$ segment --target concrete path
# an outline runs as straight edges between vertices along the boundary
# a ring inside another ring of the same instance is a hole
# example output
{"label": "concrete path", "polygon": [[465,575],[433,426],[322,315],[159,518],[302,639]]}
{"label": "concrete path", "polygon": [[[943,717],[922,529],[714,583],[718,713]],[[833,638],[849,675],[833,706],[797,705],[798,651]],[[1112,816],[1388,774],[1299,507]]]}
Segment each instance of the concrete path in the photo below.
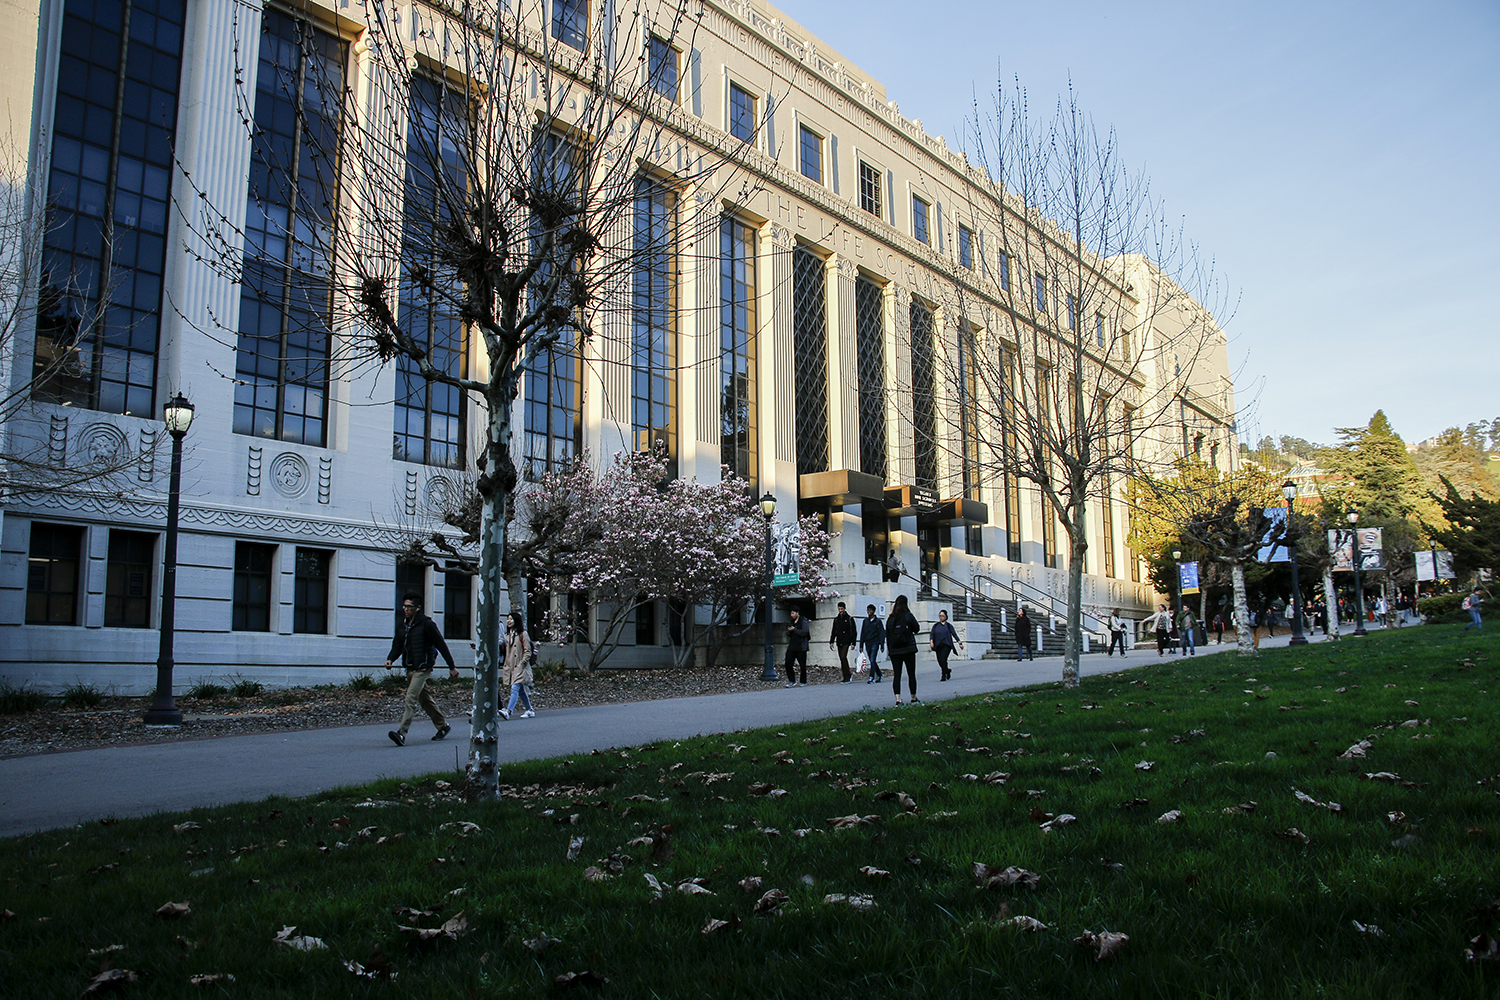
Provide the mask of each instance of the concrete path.
{"label": "concrete path", "polygon": [[[13,836],[110,817],[134,817],[283,795],[297,797],[385,778],[406,778],[446,771],[458,774],[468,745],[462,719],[446,742],[431,742],[427,720],[418,718],[406,747],[397,749],[385,735],[392,724],[331,728],[36,755],[0,761],[0,836]],[[866,708],[890,712],[893,700],[888,674],[882,683],[823,684],[794,689],[768,685],[764,691],[543,711],[532,719],[502,723],[500,760],[506,762],[582,754],[598,749],[824,718]],[[1002,660],[954,661],[952,682],[938,683],[934,660],[924,652],[918,659],[919,697],[928,702],[1057,680],[1062,669],[1059,656],[1021,662]],[[1123,660],[1093,654],[1082,658],[1085,677],[1161,661],[1144,645]],[[1228,644],[1199,650],[1206,656],[1235,648]],[[1262,645],[1286,645],[1284,633]]]}

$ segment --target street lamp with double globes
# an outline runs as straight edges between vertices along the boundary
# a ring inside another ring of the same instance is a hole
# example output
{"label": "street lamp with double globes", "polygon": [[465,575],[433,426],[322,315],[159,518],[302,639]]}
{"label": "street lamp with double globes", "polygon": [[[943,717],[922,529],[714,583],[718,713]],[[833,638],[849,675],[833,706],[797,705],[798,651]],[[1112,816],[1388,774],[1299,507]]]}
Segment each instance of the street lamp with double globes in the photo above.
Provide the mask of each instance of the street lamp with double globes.
{"label": "street lamp with double globes", "polygon": [[1286,526],[1287,546],[1290,558],[1293,593],[1293,626],[1289,645],[1304,645],[1308,643],[1302,629],[1303,615],[1297,557],[1297,547],[1298,537],[1293,526],[1294,502],[1298,491],[1297,484],[1289,478],[1283,485],[1282,491],[1287,503],[1287,522]]}
{"label": "street lamp with double globes", "polygon": [[1361,577],[1361,559],[1359,539],[1357,525],[1359,518],[1359,510],[1350,510],[1346,516],[1351,526],[1352,539],[1351,544],[1352,562],[1354,571],[1357,621],[1353,636],[1366,636],[1367,632],[1365,628],[1365,615]]}
{"label": "street lamp with double globes", "polygon": [[774,662],[773,651],[774,640],[772,616],[773,604],[772,596],[774,575],[772,530],[777,499],[767,491],[760,499],[759,504],[765,518],[766,580],[764,613],[765,619],[765,645],[762,681],[771,682],[778,680]]}
{"label": "street lamp with double globes", "polygon": [[157,685],[152,704],[144,714],[144,724],[154,726],[179,726],[183,719],[173,697],[173,645],[175,625],[175,585],[182,448],[183,439],[193,420],[194,406],[179,392],[164,406],[164,421],[172,439],[172,447],[168,489],[167,525],[164,542],[162,591],[159,627],[159,654],[157,668]]}

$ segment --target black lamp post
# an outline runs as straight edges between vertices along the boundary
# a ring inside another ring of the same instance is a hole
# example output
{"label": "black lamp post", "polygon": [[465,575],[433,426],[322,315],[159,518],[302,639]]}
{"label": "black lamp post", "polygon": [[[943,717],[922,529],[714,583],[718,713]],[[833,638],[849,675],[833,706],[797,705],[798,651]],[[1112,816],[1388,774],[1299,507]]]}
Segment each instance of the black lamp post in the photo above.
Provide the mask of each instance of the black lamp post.
{"label": "black lamp post", "polygon": [[1346,515],[1351,526],[1352,539],[1351,543],[1352,559],[1355,580],[1356,612],[1357,616],[1356,627],[1352,635],[1359,636],[1366,636],[1364,607],[1360,565],[1361,561],[1360,545],[1357,527],[1360,512],[1352,510]]}
{"label": "black lamp post", "polygon": [[1297,558],[1297,549],[1298,535],[1293,526],[1294,502],[1298,491],[1296,483],[1289,479],[1283,485],[1283,494],[1287,502],[1287,545],[1291,566],[1293,594],[1293,626],[1289,646],[1304,645],[1309,642],[1302,631],[1303,614]]}
{"label": "black lamp post", "polygon": [[[1183,609],[1181,561],[1181,550],[1174,550],[1172,553],[1174,561],[1176,608],[1173,614],[1173,623],[1179,618]],[[1181,644],[1179,639],[1179,649],[1186,649]],[[1169,633],[1172,628],[1169,623]]]}
{"label": "black lamp post", "polygon": [[159,654],[157,666],[157,685],[153,702],[144,715],[145,724],[155,726],[178,726],[183,719],[173,697],[173,646],[175,623],[175,584],[182,447],[183,439],[193,420],[194,406],[178,392],[164,407],[164,418],[167,429],[173,437],[169,481],[167,523],[164,545],[162,592],[159,628]]}
{"label": "black lamp post", "polygon": [[765,629],[765,655],[761,681],[772,682],[778,680],[773,654],[774,637],[773,632],[773,584],[774,574],[772,530],[776,505],[776,498],[768,492],[758,501],[766,520],[765,534],[766,550]]}

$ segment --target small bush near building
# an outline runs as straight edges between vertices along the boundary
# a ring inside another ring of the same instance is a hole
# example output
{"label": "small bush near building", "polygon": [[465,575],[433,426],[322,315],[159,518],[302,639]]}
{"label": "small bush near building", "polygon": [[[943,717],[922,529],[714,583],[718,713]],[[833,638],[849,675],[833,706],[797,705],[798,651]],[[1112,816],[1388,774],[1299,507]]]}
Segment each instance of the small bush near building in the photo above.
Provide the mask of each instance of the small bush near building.
{"label": "small bush near building", "polygon": [[26,686],[15,686],[7,682],[0,682],[0,714],[23,714],[37,711],[47,703],[49,696]]}
{"label": "small bush near building", "polygon": [[228,689],[222,685],[210,682],[199,682],[187,690],[186,697],[202,700],[213,700],[223,697],[228,694]]}
{"label": "small bush near building", "polygon": [[229,687],[229,691],[233,696],[246,698],[260,696],[266,690],[261,682],[242,677]]}
{"label": "small bush near building", "polygon": [[1457,624],[1466,623],[1470,620],[1468,614],[1461,606],[1466,594],[1445,594],[1419,600],[1418,607],[1425,618],[1427,624]]}
{"label": "small bush near building", "polygon": [[375,680],[371,674],[366,673],[354,676],[349,679],[347,683],[348,688],[355,691],[366,691],[373,690],[376,686]]}
{"label": "small bush near building", "polygon": [[69,708],[97,708],[104,702],[104,693],[93,685],[80,682],[67,687],[62,693],[63,704]]}

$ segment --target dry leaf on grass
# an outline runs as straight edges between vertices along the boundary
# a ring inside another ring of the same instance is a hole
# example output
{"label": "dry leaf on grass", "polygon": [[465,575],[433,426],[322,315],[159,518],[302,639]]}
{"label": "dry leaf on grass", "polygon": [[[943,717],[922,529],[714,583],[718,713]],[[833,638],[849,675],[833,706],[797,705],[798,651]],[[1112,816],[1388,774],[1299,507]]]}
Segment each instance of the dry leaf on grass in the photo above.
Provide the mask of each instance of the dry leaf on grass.
{"label": "dry leaf on grass", "polygon": [[1468,948],[1464,949],[1463,954],[1464,959],[1469,962],[1480,961],[1495,961],[1500,960],[1500,940],[1489,934],[1481,934],[1471,939]]}
{"label": "dry leaf on grass", "polygon": [[409,926],[398,925],[398,930],[415,938],[418,942],[429,943],[444,938],[451,940],[456,940],[469,933],[468,924],[466,913],[460,912],[451,918],[438,928],[421,928]]}
{"label": "dry leaf on grass", "polygon": [[419,910],[406,906],[397,906],[392,909],[392,914],[400,920],[411,922],[434,918],[439,915],[433,911]]}
{"label": "dry leaf on grass", "polygon": [[600,987],[609,983],[609,979],[603,975],[590,971],[583,972],[572,972],[559,975],[554,978],[554,985],[563,990],[578,987]]}
{"label": "dry leaf on grass", "polygon": [[1367,780],[1376,781],[1382,781],[1399,782],[1402,780],[1398,774],[1391,772],[1382,771],[1373,773],[1364,773],[1363,777]]}
{"label": "dry leaf on grass", "polygon": [[615,877],[606,871],[596,866],[588,866],[583,873],[583,877],[584,881],[597,882],[607,881]]}
{"label": "dry leaf on grass", "polygon": [[664,888],[656,876],[649,873],[644,873],[643,877],[651,890],[653,902],[661,900],[664,895]]}
{"label": "dry leaf on grass", "polygon": [[187,901],[179,903],[168,902],[154,911],[154,915],[163,919],[178,919],[191,913],[191,909]]}
{"label": "dry leaf on grass", "polygon": [[1367,740],[1361,740],[1351,746],[1338,756],[1339,759],[1350,759],[1363,758],[1367,756],[1367,751],[1372,747],[1372,743]]}
{"label": "dry leaf on grass", "polygon": [[896,800],[898,804],[904,811],[912,813],[920,812],[917,804],[908,793],[901,791],[888,791],[879,792],[874,798],[881,801]]}
{"label": "dry leaf on grass", "polygon": [[235,977],[230,973],[220,973],[218,974],[201,974],[190,976],[188,981],[190,985],[197,986],[205,986],[214,985],[220,983],[231,983],[235,981]]}
{"label": "dry leaf on grass", "polygon": [[92,978],[82,993],[82,997],[99,996],[124,989],[127,985],[135,983],[139,980],[138,974],[132,970],[122,969],[105,969]]}
{"label": "dry leaf on grass", "polygon": [[578,836],[570,839],[569,845],[566,855],[566,859],[571,861],[576,859],[584,843],[586,838],[582,836]]}
{"label": "dry leaf on grass", "polygon": [[1048,925],[1033,917],[1025,915],[1019,915],[998,921],[1000,926],[1008,927],[1032,933],[1048,930]]}
{"label": "dry leaf on grass", "polygon": [[201,829],[201,825],[197,822],[190,821],[175,825],[171,829],[176,834],[180,834]]}
{"label": "dry leaf on grass", "polygon": [[327,946],[321,939],[310,936],[300,936],[295,934],[297,928],[293,926],[285,926],[272,938],[273,942],[300,951],[309,951],[327,948]]}
{"label": "dry leaf on grass", "polygon": [[866,865],[858,869],[860,873],[872,878],[891,878],[892,872]]}
{"label": "dry leaf on grass", "polygon": [[522,940],[523,946],[535,953],[540,954],[544,952],[554,944],[560,943],[560,940],[544,933],[536,937]]}
{"label": "dry leaf on grass", "polygon": [[758,891],[763,883],[762,877],[758,876],[749,876],[738,883],[741,889],[747,893]]}
{"label": "dry leaf on grass", "polygon": [[992,866],[976,861],[973,866],[973,872],[977,887],[985,889],[996,890],[1017,886],[1034,889],[1039,885],[1040,875],[1013,865],[1002,869],[997,866]]}
{"label": "dry leaf on grass", "polygon": [[1299,802],[1316,807],[1326,809],[1332,812],[1338,813],[1343,811],[1343,807],[1339,803],[1330,801],[1326,802],[1318,800],[1298,790],[1294,789],[1294,795]]}
{"label": "dry leaf on grass", "polygon": [[1248,800],[1236,806],[1225,807],[1221,812],[1226,815],[1239,814],[1247,814],[1255,811],[1258,807],[1258,803],[1254,801]]}
{"label": "dry leaf on grass", "polygon": [[677,891],[681,893],[690,895],[697,894],[704,894],[713,895],[712,891],[706,888],[706,879],[700,878],[693,878],[679,883],[676,887]]}
{"label": "dry leaf on grass", "polygon": [[1116,932],[1102,931],[1097,933],[1085,930],[1078,938],[1074,939],[1076,944],[1096,948],[1095,962],[1117,955],[1129,939],[1127,934]]}
{"label": "dry leaf on grass", "polygon": [[863,894],[845,894],[839,893],[825,895],[823,901],[825,905],[844,905],[858,911],[869,911],[878,907],[873,897]]}
{"label": "dry leaf on grass", "polygon": [[835,830],[852,828],[861,825],[871,825],[878,821],[880,817],[874,814],[862,816],[857,814],[852,814],[847,816],[827,818],[826,823]]}
{"label": "dry leaf on grass", "polygon": [[1142,760],[1134,765],[1134,769],[1138,771],[1150,771],[1154,766],[1155,762],[1153,761]]}
{"label": "dry leaf on grass", "polygon": [[445,823],[440,825],[438,829],[441,830],[453,829],[458,836],[466,836],[482,832],[481,827],[473,822],[463,821],[456,821]]}
{"label": "dry leaf on grass", "polygon": [[1063,813],[1041,824],[1039,828],[1043,834],[1051,833],[1054,828],[1056,828],[1071,824],[1077,821],[1077,817],[1071,814]]}
{"label": "dry leaf on grass", "polygon": [[1297,828],[1293,827],[1276,834],[1281,838],[1289,840],[1295,840],[1305,845],[1310,845],[1310,837]]}
{"label": "dry leaf on grass", "polygon": [[779,906],[789,900],[789,894],[779,889],[774,888],[765,892],[754,905],[752,911],[754,913],[770,913],[776,911]]}
{"label": "dry leaf on grass", "polygon": [[1385,932],[1375,924],[1364,924],[1357,920],[1351,920],[1353,927],[1360,933],[1372,937],[1383,938],[1387,936]]}
{"label": "dry leaf on grass", "polygon": [[742,923],[738,915],[732,915],[729,920],[710,918],[700,931],[700,935],[707,936],[722,931],[739,929]]}
{"label": "dry leaf on grass", "polygon": [[114,944],[105,947],[94,949],[90,949],[86,955],[90,958],[98,958],[123,952],[126,946],[119,944]]}
{"label": "dry leaf on grass", "polygon": [[1179,810],[1174,809],[1166,812],[1157,818],[1156,823],[1163,825],[1176,823],[1182,819],[1183,813]]}

